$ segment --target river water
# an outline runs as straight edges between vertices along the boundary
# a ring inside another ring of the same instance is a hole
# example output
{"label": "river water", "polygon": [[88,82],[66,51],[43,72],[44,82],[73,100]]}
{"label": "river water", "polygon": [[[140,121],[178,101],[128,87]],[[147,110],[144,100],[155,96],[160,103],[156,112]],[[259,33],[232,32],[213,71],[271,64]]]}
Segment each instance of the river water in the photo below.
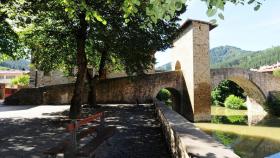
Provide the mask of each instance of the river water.
{"label": "river water", "polygon": [[196,126],[204,131],[226,146],[234,150],[236,154],[243,158],[263,158],[270,155],[280,152],[280,118],[268,116],[255,126],[248,126],[248,119],[246,110],[233,110],[222,107],[211,106],[211,111],[212,119],[211,123],[196,123]]}

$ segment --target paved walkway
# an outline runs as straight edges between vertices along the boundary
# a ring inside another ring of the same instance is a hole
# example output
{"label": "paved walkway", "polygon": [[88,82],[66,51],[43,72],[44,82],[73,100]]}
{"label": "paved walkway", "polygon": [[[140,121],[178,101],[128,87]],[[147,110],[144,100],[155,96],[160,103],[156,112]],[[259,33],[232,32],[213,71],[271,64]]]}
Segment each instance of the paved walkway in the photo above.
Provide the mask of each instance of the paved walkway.
{"label": "paved walkway", "polygon": [[[69,108],[69,106],[26,106],[8,107],[0,105],[0,158],[16,158],[21,157],[23,158],[30,157],[34,158],[39,157],[43,157],[42,152],[43,151],[56,143],[60,142],[65,131],[63,123],[60,122],[58,117],[62,117],[62,114],[67,114],[67,112],[60,113],[64,110]],[[154,111],[151,106],[125,106],[112,106],[100,107],[106,111],[106,121],[108,126],[117,126],[117,132],[97,149],[95,158],[161,158],[170,157],[168,150],[163,137],[159,123],[155,118]]]}

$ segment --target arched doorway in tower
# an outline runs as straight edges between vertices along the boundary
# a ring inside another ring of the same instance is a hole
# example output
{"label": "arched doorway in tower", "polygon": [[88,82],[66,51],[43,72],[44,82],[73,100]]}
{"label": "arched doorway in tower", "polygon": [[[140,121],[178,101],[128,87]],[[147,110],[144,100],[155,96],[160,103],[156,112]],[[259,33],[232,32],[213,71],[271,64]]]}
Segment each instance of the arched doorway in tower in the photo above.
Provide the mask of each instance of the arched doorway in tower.
{"label": "arched doorway in tower", "polygon": [[179,61],[177,59],[175,66],[175,70],[181,70],[181,65]]}

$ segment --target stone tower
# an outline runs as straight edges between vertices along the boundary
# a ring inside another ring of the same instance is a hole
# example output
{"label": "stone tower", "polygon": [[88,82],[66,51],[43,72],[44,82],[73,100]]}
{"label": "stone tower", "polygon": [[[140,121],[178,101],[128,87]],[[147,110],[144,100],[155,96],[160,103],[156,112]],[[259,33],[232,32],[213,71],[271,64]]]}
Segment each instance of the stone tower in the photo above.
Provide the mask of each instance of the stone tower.
{"label": "stone tower", "polygon": [[[209,46],[209,31],[216,27],[210,23],[202,21],[194,20],[188,20],[182,25],[180,34],[174,42],[174,46],[171,51],[172,61],[172,69],[175,70],[180,68],[184,76],[188,94],[189,98],[186,98],[190,101],[192,112],[194,117],[192,121],[206,121],[211,119],[210,106],[211,100],[210,96],[211,90],[210,67]],[[187,111],[185,115],[189,115]],[[183,105],[186,106],[190,106],[190,105]]]}

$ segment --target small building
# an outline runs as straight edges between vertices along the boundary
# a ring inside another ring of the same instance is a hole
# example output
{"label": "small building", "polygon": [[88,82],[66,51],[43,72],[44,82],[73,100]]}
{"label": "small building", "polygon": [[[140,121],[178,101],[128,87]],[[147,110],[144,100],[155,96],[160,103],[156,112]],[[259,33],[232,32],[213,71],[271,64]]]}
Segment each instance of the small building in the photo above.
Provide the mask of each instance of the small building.
{"label": "small building", "polygon": [[16,92],[18,88],[19,87],[11,85],[11,80],[15,78],[22,75],[30,73],[28,72],[30,71],[13,70],[0,70],[0,99],[3,99],[8,96]]}
{"label": "small building", "polygon": [[272,74],[273,72],[274,71],[280,69],[280,62],[275,63],[277,64],[270,65],[266,65],[262,66],[258,69],[251,69],[249,70],[254,71],[259,72]]}

